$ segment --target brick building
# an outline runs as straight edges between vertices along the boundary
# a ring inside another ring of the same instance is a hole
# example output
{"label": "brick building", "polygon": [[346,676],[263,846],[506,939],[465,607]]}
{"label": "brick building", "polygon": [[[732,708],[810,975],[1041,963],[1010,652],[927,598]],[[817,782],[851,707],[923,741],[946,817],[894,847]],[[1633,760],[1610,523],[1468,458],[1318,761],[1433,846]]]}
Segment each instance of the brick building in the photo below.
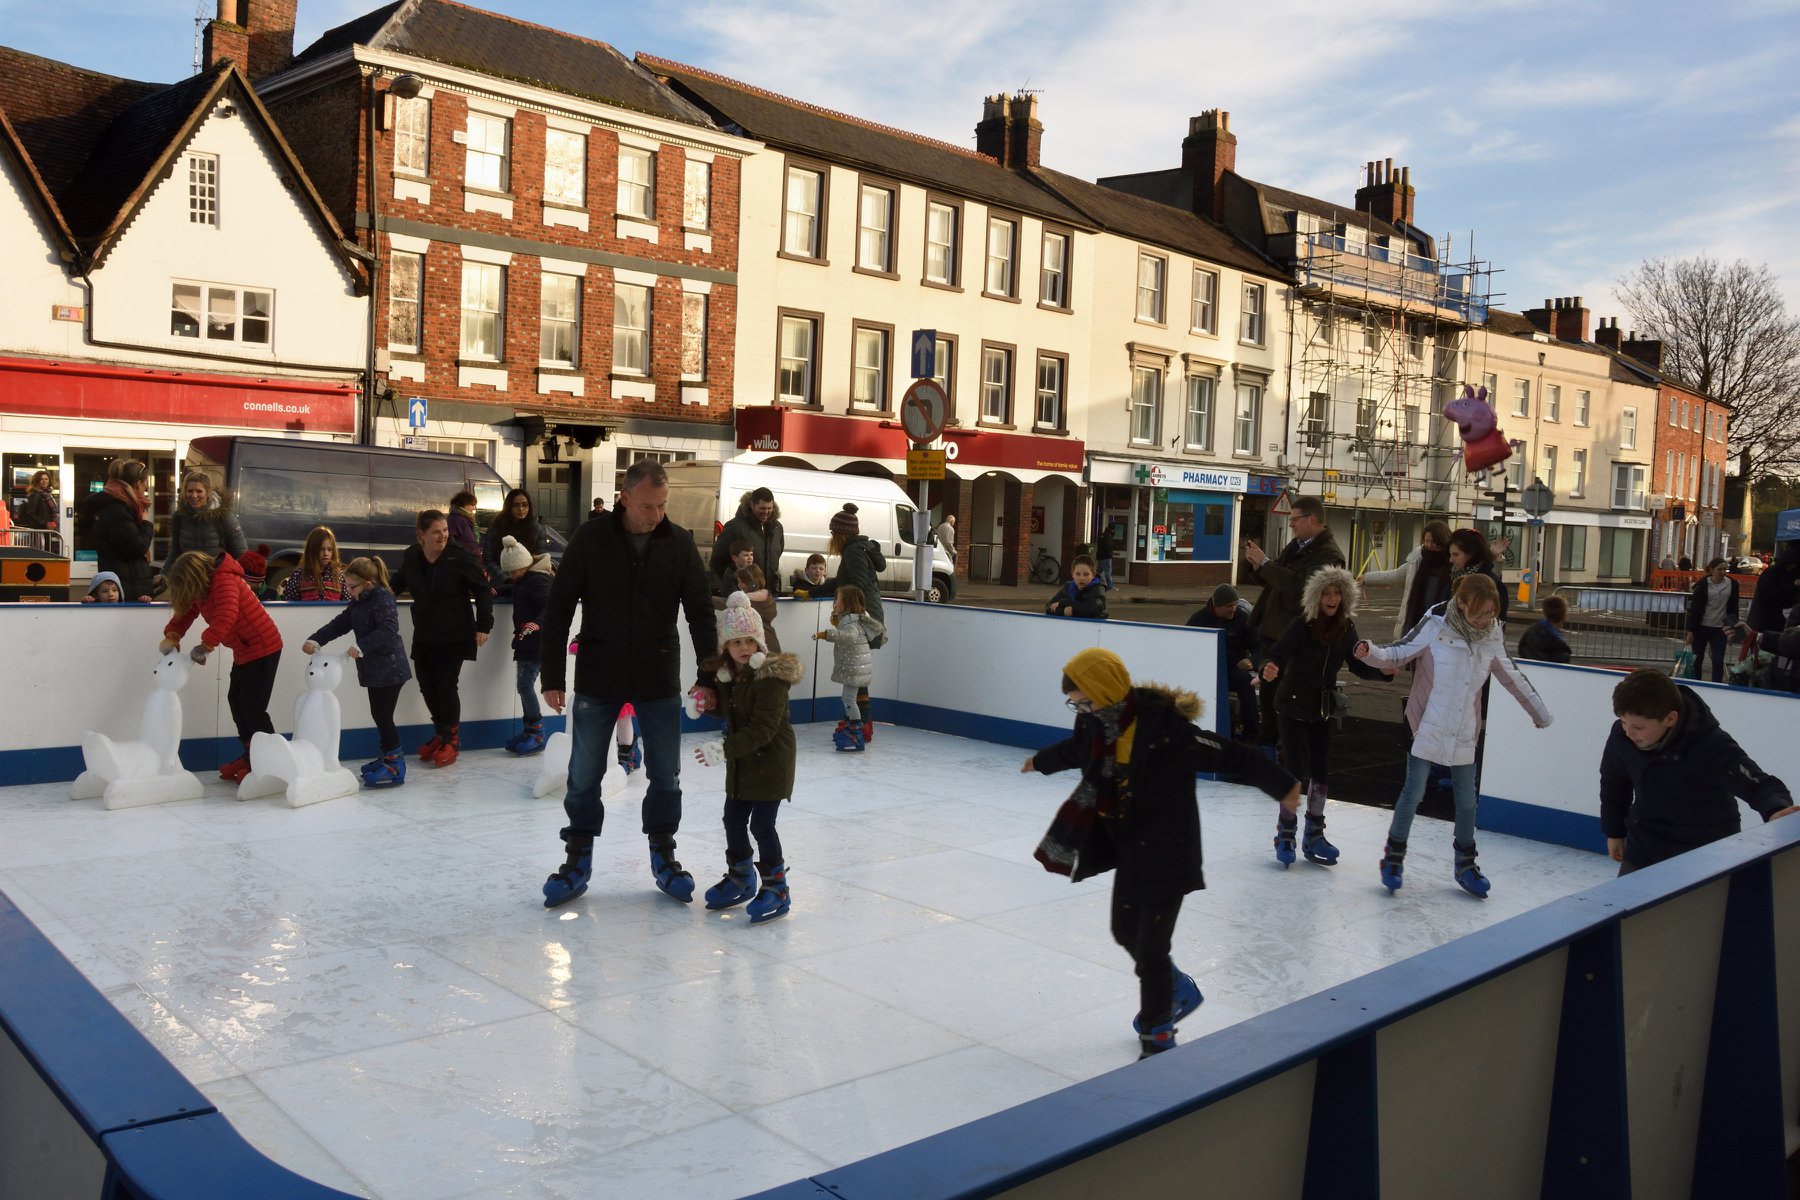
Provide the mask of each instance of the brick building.
{"label": "brick building", "polygon": [[[291,55],[294,0],[221,0],[221,17],[207,29],[207,56],[241,58],[337,217],[374,256],[376,279],[371,316],[373,396],[363,431],[369,441],[477,453],[532,492],[541,515],[566,530],[584,518],[592,496],[612,494],[618,473],[638,458],[718,457],[730,449],[734,400],[732,358],[737,312],[739,160],[756,145],[730,134],[609,45],[442,0],[405,0],[333,29]],[[428,417],[423,431],[410,426],[421,397]]]}

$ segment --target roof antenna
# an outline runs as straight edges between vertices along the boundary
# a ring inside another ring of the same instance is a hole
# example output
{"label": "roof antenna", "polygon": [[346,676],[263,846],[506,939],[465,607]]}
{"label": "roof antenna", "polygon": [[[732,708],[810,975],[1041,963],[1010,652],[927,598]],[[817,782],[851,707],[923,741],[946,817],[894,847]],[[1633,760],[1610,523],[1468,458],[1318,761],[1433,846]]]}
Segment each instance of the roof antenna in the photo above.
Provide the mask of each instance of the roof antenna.
{"label": "roof antenna", "polygon": [[202,68],[201,60],[203,45],[203,29],[210,19],[208,15],[208,0],[197,0],[194,21],[193,60],[193,74],[198,75]]}

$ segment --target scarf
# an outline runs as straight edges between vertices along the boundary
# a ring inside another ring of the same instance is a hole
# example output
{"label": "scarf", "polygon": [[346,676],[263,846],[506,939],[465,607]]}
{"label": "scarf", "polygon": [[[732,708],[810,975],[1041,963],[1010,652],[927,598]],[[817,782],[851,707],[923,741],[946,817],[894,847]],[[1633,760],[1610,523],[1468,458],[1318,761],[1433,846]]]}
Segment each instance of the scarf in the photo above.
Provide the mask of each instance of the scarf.
{"label": "scarf", "polygon": [[1096,818],[1123,819],[1127,808],[1121,788],[1120,743],[1123,735],[1129,745],[1137,708],[1135,693],[1129,693],[1121,702],[1091,712],[1099,725],[1089,745],[1088,765],[1074,791],[1060,808],[1033,855],[1049,872],[1073,876],[1087,835]]}
{"label": "scarf", "polygon": [[1447,575],[1448,553],[1443,550],[1426,550],[1422,548],[1405,603],[1404,629],[1409,630],[1418,623],[1425,611],[1446,597],[1448,579]]}
{"label": "scarf", "polygon": [[1467,643],[1471,654],[1475,653],[1477,644],[1496,631],[1496,626],[1490,626],[1486,629],[1478,629],[1468,620],[1458,602],[1452,601],[1446,605],[1446,622],[1452,630]]}
{"label": "scarf", "polygon": [[135,512],[135,520],[140,522],[146,519],[149,507],[149,500],[138,491],[125,484],[120,480],[113,479],[104,484],[103,492],[123,501]]}

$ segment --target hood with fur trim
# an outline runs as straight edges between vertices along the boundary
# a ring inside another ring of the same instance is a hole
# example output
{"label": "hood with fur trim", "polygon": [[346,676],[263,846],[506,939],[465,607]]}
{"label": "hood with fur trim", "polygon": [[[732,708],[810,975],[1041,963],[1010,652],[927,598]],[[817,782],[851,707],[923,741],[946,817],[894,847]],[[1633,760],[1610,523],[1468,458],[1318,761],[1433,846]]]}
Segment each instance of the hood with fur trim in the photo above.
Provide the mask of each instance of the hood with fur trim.
{"label": "hood with fur trim", "polygon": [[[765,656],[762,666],[745,668],[742,678],[748,680],[763,676],[771,677],[791,685],[799,682],[803,674],[803,666],[797,655],[784,652]],[[721,682],[733,682],[733,674],[723,654],[710,657],[702,666],[702,671],[712,671]]]}
{"label": "hood with fur trim", "polygon": [[1181,716],[1190,722],[1198,720],[1205,710],[1204,702],[1192,691],[1153,682],[1133,683],[1133,689],[1143,694],[1146,699],[1164,704],[1172,708]]}
{"label": "hood with fur trim", "polygon": [[224,489],[213,489],[210,493],[206,506],[198,510],[187,504],[185,497],[178,502],[175,514],[186,520],[220,523],[233,514],[235,505],[235,498],[232,493]]}
{"label": "hood with fur trim", "polygon": [[1318,620],[1321,614],[1320,598],[1324,589],[1334,584],[1339,587],[1343,597],[1341,613],[1345,621],[1353,620],[1360,593],[1353,574],[1345,568],[1334,566],[1326,566],[1316,571],[1308,577],[1304,585],[1301,601],[1302,614],[1308,622]]}

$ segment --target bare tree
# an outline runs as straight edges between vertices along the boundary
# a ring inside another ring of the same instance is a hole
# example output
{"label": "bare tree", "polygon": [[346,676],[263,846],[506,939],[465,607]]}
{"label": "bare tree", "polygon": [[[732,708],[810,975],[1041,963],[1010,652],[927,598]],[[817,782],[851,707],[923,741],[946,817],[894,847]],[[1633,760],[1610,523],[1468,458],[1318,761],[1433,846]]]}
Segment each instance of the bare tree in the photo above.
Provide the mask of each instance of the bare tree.
{"label": "bare tree", "polygon": [[1691,259],[1650,259],[1620,280],[1619,296],[1640,335],[1663,342],[1665,372],[1702,393],[1732,405],[1728,452],[1738,460],[1740,476],[1752,480],[1800,471],[1800,318],[1788,313],[1776,280],[1766,266],[1754,267],[1742,259],[1727,266],[1705,256]]}

